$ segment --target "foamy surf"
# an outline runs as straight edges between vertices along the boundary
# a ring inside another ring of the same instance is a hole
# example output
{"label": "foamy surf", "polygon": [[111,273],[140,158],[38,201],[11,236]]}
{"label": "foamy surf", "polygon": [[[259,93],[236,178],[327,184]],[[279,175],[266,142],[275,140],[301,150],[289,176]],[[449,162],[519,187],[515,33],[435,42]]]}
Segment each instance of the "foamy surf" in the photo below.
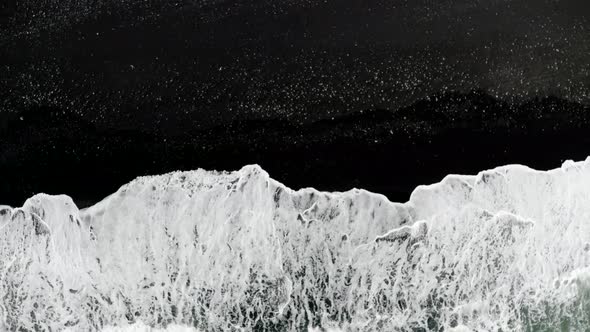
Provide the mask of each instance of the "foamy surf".
{"label": "foamy surf", "polygon": [[227,331],[256,330],[305,331],[312,329],[354,331],[515,331],[560,327],[577,330],[590,325],[590,222],[590,159],[583,162],[566,162],[561,168],[545,172],[517,165],[505,166],[470,176],[449,175],[438,184],[417,187],[408,203],[391,203],[384,196],[357,189],[342,193],[325,193],[310,188],[294,191],[277,182],[258,166],[247,166],[236,172],[212,172],[201,170],[138,178],[92,207],[80,211],[69,197],[39,194],[26,201],[22,208],[0,207],[0,315],[4,329],[28,331],[46,330],[163,331]]}

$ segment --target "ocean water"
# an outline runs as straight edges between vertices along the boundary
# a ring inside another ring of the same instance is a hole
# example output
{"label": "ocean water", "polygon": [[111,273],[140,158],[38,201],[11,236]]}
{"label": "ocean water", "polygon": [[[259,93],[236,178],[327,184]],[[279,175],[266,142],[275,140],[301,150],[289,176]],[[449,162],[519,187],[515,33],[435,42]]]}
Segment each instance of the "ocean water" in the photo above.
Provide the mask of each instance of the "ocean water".
{"label": "ocean water", "polygon": [[258,166],[250,165],[232,173],[200,170],[137,178],[95,205],[80,211],[69,196],[34,195],[21,207],[0,206],[0,330],[21,331],[340,331],[582,331],[590,327],[590,159],[580,162],[565,162],[561,168],[542,172],[518,165],[505,166],[472,175],[450,175],[437,184],[417,187],[407,203],[395,203],[378,194],[359,189],[338,193],[321,192],[312,188],[293,190],[278,182]]}

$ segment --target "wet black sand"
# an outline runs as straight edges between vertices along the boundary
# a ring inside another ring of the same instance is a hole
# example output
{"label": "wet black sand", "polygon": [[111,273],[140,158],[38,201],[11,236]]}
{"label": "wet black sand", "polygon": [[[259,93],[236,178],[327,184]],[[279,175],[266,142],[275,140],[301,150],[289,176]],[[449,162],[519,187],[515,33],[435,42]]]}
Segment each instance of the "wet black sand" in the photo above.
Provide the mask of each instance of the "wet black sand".
{"label": "wet black sand", "polygon": [[100,128],[80,117],[53,108],[34,108],[14,116],[7,121],[0,137],[4,147],[0,156],[0,172],[3,176],[0,188],[0,203],[18,205],[34,193],[69,194],[82,207],[96,202],[137,176],[200,168],[222,170],[234,170],[251,163],[258,163],[274,178],[295,189],[310,186],[321,190],[342,191],[357,187],[384,194],[392,201],[406,201],[416,185],[438,182],[447,174],[474,174],[482,170],[509,163],[521,163],[539,169],[558,168],[565,159],[585,160],[590,150],[590,107],[556,98],[533,99],[520,105],[503,102],[476,90],[468,94],[451,93],[434,96],[397,111],[378,110],[374,109],[301,125],[279,120],[256,120],[238,121],[204,130],[193,130],[174,135],[164,132]]}
{"label": "wet black sand", "polygon": [[541,169],[558,167],[564,159],[583,159],[590,154],[587,111],[590,100],[590,5],[586,0],[440,1],[415,0],[245,1],[159,1],[95,0],[50,2],[8,0],[0,6],[0,204],[19,205],[35,192],[70,194],[82,207],[95,202],[136,176],[197,168],[232,170],[249,163],[258,163],[278,180],[293,188],[312,186],[322,190],[347,190],[355,186],[382,193],[397,201],[405,201],[416,185],[436,182],[448,173],[471,173],[507,163],[522,163]]}

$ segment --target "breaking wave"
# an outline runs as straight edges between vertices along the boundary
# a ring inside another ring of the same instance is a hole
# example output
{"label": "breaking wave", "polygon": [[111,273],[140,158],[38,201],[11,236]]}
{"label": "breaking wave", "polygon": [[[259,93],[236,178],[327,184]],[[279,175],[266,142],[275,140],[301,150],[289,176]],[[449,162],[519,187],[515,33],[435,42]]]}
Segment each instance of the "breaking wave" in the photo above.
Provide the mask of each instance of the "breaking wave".
{"label": "breaking wave", "polygon": [[356,331],[511,331],[554,328],[580,330],[590,324],[590,158],[582,163],[566,162],[561,168],[544,172],[517,165],[505,166],[470,176],[449,175],[438,184],[417,187],[408,203],[392,203],[381,195],[357,189],[342,193],[326,193],[312,189],[292,190],[272,179],[259,166],[248,166],[231,173],[199,170],[138,178],[94,206],[80,211],[69,197],[40,194],[28,199],[21,208],[0,207],[0,330],[27,331],[87,330],[132,331],[150,328],[193,331],[304,331],[317,328]]}

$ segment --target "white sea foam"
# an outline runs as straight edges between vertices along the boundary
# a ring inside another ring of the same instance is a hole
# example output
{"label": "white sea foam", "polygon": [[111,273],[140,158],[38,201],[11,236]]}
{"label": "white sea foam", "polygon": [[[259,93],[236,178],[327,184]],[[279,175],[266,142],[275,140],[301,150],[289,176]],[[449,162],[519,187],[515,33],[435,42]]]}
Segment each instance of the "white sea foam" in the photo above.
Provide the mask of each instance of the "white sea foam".
{"label": "white sea foam", "polygon": [[151,327],[147,325],[140,321],[131,324],[122,326],[115,327],[109,326],[103,329],[102,332],[201,332],[194,328],[180,325],[172,324],[169,325],[165,328],[160,329]]}
{"label": "white sea foam", "polygon": [[35,195],[20,208],[0,207],[0,324],[0,329],[31,331],[40,330],[173,331],[190,326],[190,331],[249,330],[305,331],[317,328],[352,331],[500,331],[518,331],[526,328],[569,327],[575,330],[590,324],[590,159],[579,163],[567,162],[559,169],[543,172],[516,165],[502,167],[472,176],[448,176],[438,184],[417,187],[408,203],[390,203],[384,196],[357,189],[343,193],[327,193],[309,189],[294,191],[271,179],[261,168],[249,165],[234,173],[191,171],[136,179],[96,205],[80,211],[68,196]]}

